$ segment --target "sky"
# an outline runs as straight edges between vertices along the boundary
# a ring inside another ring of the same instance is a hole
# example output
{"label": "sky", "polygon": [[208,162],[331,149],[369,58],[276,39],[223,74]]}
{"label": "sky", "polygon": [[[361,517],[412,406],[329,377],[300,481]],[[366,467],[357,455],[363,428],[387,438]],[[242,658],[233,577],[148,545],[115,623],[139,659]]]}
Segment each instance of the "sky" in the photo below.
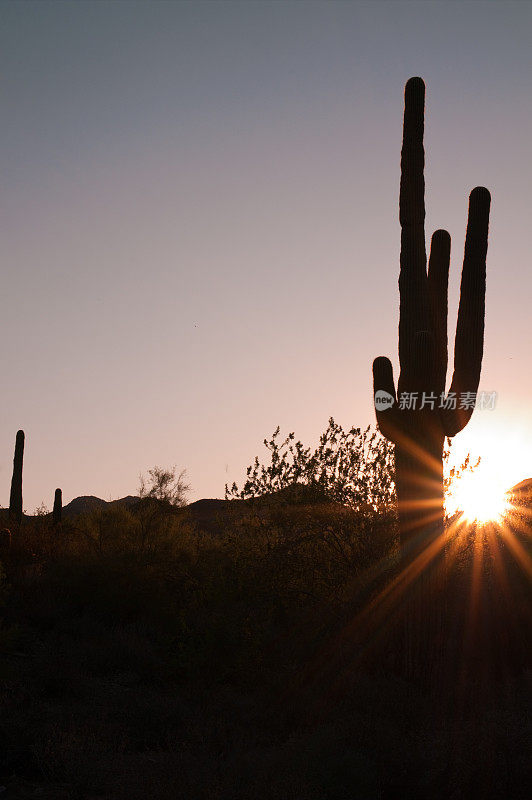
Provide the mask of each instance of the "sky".
{"label": "sky", "polygon": [[492,192],[487,288],[485,352],[480,389],[499,393],[495,411],[476,411],[467,429],[456,437],[456,453],[471,450],[521,478],[532,476],[532,371],[530,365],[532,274],[530,258],[532,104],[532,4],[523,2],[156,2],[56,2],[5,1],[0,3],[0,177],[2,412],[0,416],[0,504],[8,505],[15,431],[25,429],[24,506],[30,514],[43,502],[51,508],[55,487],[62,487],[64,502],[84,493],[111,499],[138,491],[139,475],[155,465],[186,468],[194,499],[223,496],[225,482],[242,483],[246,469],[276,426],[314,444],[332,416],[344,427],[374,425],[370,363],[376,355],[389,355],[398,374],[397,345],[399,244],[398,195],[404,83],[415,74],[426,82],[426,231],[444,227],[452,236],[449,331],[452,353],[469,191],[480,184]]}

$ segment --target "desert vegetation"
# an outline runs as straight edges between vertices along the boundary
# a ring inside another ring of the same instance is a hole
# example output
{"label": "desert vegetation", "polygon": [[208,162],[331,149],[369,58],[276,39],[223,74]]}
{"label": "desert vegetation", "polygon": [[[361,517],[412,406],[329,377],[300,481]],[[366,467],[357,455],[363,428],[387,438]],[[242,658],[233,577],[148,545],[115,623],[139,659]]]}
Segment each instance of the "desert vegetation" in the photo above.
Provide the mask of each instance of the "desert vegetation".
{"label": "desert vegetation", "polygon": [[[234,486],[210,513],[210,525],[199,524],[193,509],[155,496],[157,486],[183,486],[184,478],[171,469],[154,471],[142,497],[128,507],[117,505],[59,522],[53,515],[24,516],[16,535],[2,553],[1,620],[1,776],[12,796],[79,797],[304,798],[521,796],[527,759],[526,682],[527,653],[518,644],[526,639],[528,585],[518,560],[493,528],[449,528],[447,583],[440,598],[447,611],[443,631],[446,646],[436,687],[403,678],[400,667],[401,593],[395,589],[400,571],[400,538],[393,492],[393,454],[388,443],[374,431],[355,429],[345,433],[332,419],[315,450],[277,432],[267,441],[267,461],[256,459],[241,490]],[[471,602],[472,575],[483,574],[476,603]],[[501,564],[506,580],[504,593],[499,582]],[[369,476],[357,490],[356,475]]]}

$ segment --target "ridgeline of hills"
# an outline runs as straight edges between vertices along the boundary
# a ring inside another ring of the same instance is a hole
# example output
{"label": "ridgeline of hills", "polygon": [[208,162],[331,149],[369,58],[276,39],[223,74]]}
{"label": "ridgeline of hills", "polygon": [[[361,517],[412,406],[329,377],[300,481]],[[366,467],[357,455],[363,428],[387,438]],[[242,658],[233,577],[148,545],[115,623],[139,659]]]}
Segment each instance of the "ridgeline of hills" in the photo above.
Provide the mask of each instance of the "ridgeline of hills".
{"label": "ridgeline of hills", "polygon": [[[243,501],[235,500],[213,499],[201,499],[181,507],[164,506],[174,513],[181,516],[202,530],[209,532],[219,532],[221,516],[229,514],[229,509],[233,510]],[[115,500],[107,501],[92,495],[76,497],[62,508],[62,520],[73,522],[78,516],[120,506],[133,511],[142,501],[140,497],[131,495]],[[9,527],[8,508],[0,508],[0,526]],[[24,514],[22,518],[33,519],[34,515]],[[44,517],[53,517],[51,512]]]}
{"label": "ridgeline of hills", "polygon": [[[71,519],[78,515],[109,507],[120,505],[130,509],[140,502],[140,497],[129,495],[116,500],[108,501],[91,495],[77,497],[63,507],[63,518]],[[201,499],[179,509],[180,510],[192,512],[193,516],[211,516],[227,508],[229,504],[235,505],[235,500],[211,499]],[[532,498],[532,478],[526,478],[508,490],[507,494],[522,498],[528,497]],[[280,496],[285,494],[287,490],[281,490],[275,494]]]}
{"label": "ridgeline of hills", "polygon": [[[244,501],[236,500],[212,499],[200,499],[185,506],[173,508],[174,513],[181,515],[201,529],[211,533],[219,529],[220,519],[236,509]],[[137,496],[129,495],[115,500],[107,501],[92,495],[86,495],[75,498],[63,507],[62,514],[64,520],[72,521],[78,516],[109,508],[120,506],[133,510],[142,500]],[[515,499],[519,505],[532,505],[532,477],[521,481],[509,490],[506,494]],[[304,491],[295,495],[290,487],[274,493],[277,498],[286,502],[301,502],[307,493]],[[8,508],[0,509],[0,524],[4,525],[8,524]],[[34,516],[23,514],[27,519]],[[307,502],[313,502],[308,497]],[[51,513],[45,516],[52,517]]]}
{"label": "ridgeline of hills", "polygon": [[521,481],[513,487],[506,493],[509,495],[514,495],[517,497],[532,497],[532,478],[528,478]]}
{"label": "ridgeline of hills", "polygon": [[[227,512],[230,505],[234,506],[240,502],[221,499],[201,499],[188,505],[174,508],[174,513],[183,515],[201,529],[211,532],[217,530],[220,514]],[[63,519],[72,520],[79,515],[118,506],[133,510],[142,500],[137,496],[127,496],[110,502],[94,496],[81,496],[74,499],[63,507]]]}
{"label": "ridgeline of hills", "polygon": [[122,506],[129,508],[139,502],[139,497],[130,495],[113,501],[107,501],[92,495],[80,496],[75,498],[69,503],[63,507],[62,511],[64,519],[71,519],[81,514],[84,514],[110,507],[117,506]]}

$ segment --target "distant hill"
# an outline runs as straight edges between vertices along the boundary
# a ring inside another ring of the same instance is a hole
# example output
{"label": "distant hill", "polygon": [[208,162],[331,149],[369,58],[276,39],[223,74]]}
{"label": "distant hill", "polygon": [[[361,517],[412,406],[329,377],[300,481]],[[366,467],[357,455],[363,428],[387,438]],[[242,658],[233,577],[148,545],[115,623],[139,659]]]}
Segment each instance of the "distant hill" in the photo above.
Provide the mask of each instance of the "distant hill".
{"label": "distant hill", "polygon": [[523,480],[510,489],[507,494],[511,495],[515,495],[521,498],[528,496],[532,497],[532,478],[528,478]]}
{"label": "distant hill", "polygon": [[[228,500],[216,498],[205,498],[193,502],[186,506],[173,508],[173,512],[192,524],[195,528],[215,535],[230,520],[249,510],[249,502],[237,499]],[[121,505],[132,509],[142,501],[138,496],[129,496],[109,502],[94,496],[82,496],[76,498],[63,507],[63,518],[72,520],[79,515],[110,507],[114,505]],[[282,504],[289,504],[294,501],[310,500],[301,495],[293,496],[293,491],[280,490],[264,498],[257,498],[254,502],[260,504],[265,501],[269,502],[274,498]]]}
{"label": "distant hill", "polygon": [[130,507],[139,501],[139,497],[133,496],[129,496],[111,501],[106,501],[95,496],[79,496],[63,507],[63,518],[69,519],[79,515],[92,512],[101,509],[117,505],[122,505],[126,507]]}
{"label": "distant hill", "polygon": [[[219,523],[221,519],[243,502],[238,500],[208,499],[201,499],[186,506],[172,508],[173,513],[181,515],[199,528],[208,532],[217,532],[220,527]],[[115,500],[107,501],[92,495],[76,497],[62,508],[62,515],[64,520],[72,520],[81,515],[116,506],[121,506],[132,509],[141,502],[141,498],[131,495]],[[8,508],[0,508],[0,526],[8,526]],[[23,514],[24,518],[30,519],[34,518],[34,514]],[[51,518],[51,511],[47,516]]]}
{"label": "distant hill", "polygon": [[[199,528],[208,532],[214,532],[219,529],[220,515],[224,516],[228,511],[229,507],[234,508],[236,502],[220,499],[202,499],[182,507],[177,507],[173,510],[194,524]],[[72,519],[80,515],[114,506],[121,505],[127,508],[132,508],[141,502],[140,497],[132,495],[112,501],[107,501],[94,496],[79,496],[63,507],[63,519]]]}
{"label": "distant hill", "polygon": [[208,499],[202,499],[185,506],[181,510],[185,518],[197,528],[211,534],[217,534],[220,530],[220,523],[227,520],[228,514],[243,502],[238,500]]}
{"label": "distant hill", "polygon": [[[163,503],[167,510],[181,517],[185,521],[191,523],[196,529],[211,534],[217,534],[230,522],[249,512],[250,505],[257,504],[257,509],[264,503],[276,502],[283,506],[297,505],[301,504],[309,506],[326,502],[326,498],[315,496],[315,491],[308,492],[308,486],[289,487],[250,501],[238,499],[229,500],[212,498],[206,498],[195,501],[186,506],[169,508]],[[73,521],[76,517],[115,506],[122,506],[133,511],[136,506],[143,502],[140,497],[131,495],[115,500],[107,501],[95,496],[90,495],[76,497],[63,507],[63,520]],[[8,525],[8,509],[0,509],[0,526]],[[33,515],[24,514],[25,518],[32,519]],[[47,516],[51,518],[51,511]]]}
{"label": "distant hill", "polygon": [[107,502],[95,496],[81,496],[74,499],[69,503],[63,507],[63,515],[65,518],[69,518],[100,509],[105,507],[109,504]]}
{"label": "distant hill", "polygon": [[[130,495],[119,499],[111,501],[106,501],[95,496],[82,496],[75,498],[69,503],[63,507],[63,516],[66,518],[72,518],[81,514],[89,513],[97,510],[119,505],[129,508],[133,507],[140,502],[140,497]],[[235,501],[228,501],[220,499],[201,499],[188,505],[174,509],[179,512],[188,512],[195,521],[210,519],[219,512],[224,510],[227,505]]]}
{"label": "distant hill", "polygon": [[513,487],[507,492],[508,501],[509,505],[515,509],[519,513],[529,518],[532,512],[532,478],[528,478],[521,481]]}

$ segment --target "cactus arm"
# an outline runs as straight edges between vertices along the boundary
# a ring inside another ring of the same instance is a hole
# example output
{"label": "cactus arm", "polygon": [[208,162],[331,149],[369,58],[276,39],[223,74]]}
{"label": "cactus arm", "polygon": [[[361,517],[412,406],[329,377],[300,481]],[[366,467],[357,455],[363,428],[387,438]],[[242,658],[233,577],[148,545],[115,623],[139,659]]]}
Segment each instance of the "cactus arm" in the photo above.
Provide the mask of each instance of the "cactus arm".
{"label": "cactus arm", "polygon": [[[479,383],[483,352],[487,246],[490,203],[491,199],[489,191],[482,187],[477,187],[470,193],[468,221],[461,284],[459,308],[455,341],[454,370],[450,391],[456,394],[459,401],[462,392],[477,392]],[[473,409],[461,409],[458,401],[456,409],[447,409],[442,411],[442,423],[446,436],[453,436],[464,428],[473,413]]]}
{"label": "cactus arm", "polygon": [[448,303],[448,282],[451,240],[447,230],[437,230],[432,236],[428,270],[428,284],[429,300],[433,325],[435,365],[434,376],[435,390],[438,395],[444,392],[448,358],[447,331]]}
{"label": "cactus arm", "polygon": [[377,391],[382,390],[393,396],[394,404],[389,408],[383,411],[379,410],[375,407],[375,411],[379,428],[384,437],[395,443],[399,427],[399,418],[400,414],[397,406],[392,364],[388,358],[380,356],[376,358],[373,363],[373,382],[374,398]]}
{"label": "cactus arm", "polygon": [[401,368],[400,390],[407,384],[414,364],[413,351],[415,332],[428,329],[428,303],[424,223],[425,218],[424,195],[424,150],[423,146],[425,85],[420,77],[408,80],[405,89],[405,103],[403,137],[401,156],[401,173],[399,207],[401,231],[400,275],[399,279],[400,301],[399,336],[399,356]]}

